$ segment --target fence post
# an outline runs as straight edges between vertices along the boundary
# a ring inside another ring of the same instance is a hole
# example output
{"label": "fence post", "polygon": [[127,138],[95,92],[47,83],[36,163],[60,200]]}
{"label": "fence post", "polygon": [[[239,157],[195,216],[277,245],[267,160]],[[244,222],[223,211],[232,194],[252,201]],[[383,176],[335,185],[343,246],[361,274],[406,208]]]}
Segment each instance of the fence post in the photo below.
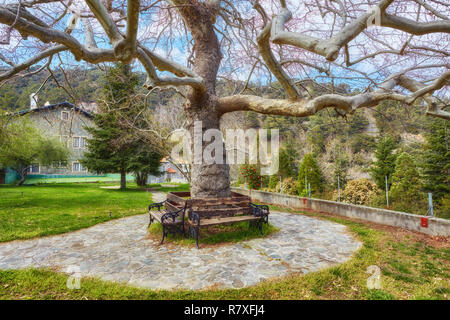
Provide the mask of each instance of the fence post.
{"label": "fence post", "polygon": [[386,193],[386,197],[387,207],[389,207],[389,203],[388,188],[387,175],[385,175],[385,183]]}
{"label": "fence post", "polygon": [[340,202],[340,178],[338,174],[338,202]]}
{"label": "fence post", "polygon": [[430,215],[431,216],[433,217],[434,215],[433,202],[432,198],[432,194],[430,191],[428,194],[429,209]]}

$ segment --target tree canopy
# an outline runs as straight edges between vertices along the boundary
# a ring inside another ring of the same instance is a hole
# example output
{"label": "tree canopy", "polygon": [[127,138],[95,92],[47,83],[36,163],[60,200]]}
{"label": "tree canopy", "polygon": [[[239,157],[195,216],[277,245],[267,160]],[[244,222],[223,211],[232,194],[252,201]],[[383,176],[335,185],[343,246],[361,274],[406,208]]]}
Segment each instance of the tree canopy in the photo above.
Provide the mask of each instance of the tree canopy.
{"label": "tree canopy", "polygon": [[[340,115],[352,114],[361,108],[375,107],[387,99],[409,106],[419,103],[427,115],[450,119],[448,108],[448,87],[450,76],[448,69],[448,35],[450,31],[450,7],[440,0],[357,0],[337,1],[241,0],[91,0],[81,1],[59,0],[27,0],[14,3],[4,0],[0,6],[0,60],[1,66],[0,81],[45,72],[45,79],[54,78],[54,69],[62,69],[79,61],[92,64],[116,62],[133,63],[146,73],[145,87],[151,90],[174,89],[185,98],[186,127],[192,134],[195,122],[202,121],[204,130],[219,128],[221,115],[236,111],[253,111],[264,114],[303,117],[311,116],[325,109],[332,109]],[[193,196],[204,197],[230,196],[228,164],[207,165],[198,163],[192,166],[191,192]],[[269,84],[283,93],[281,98],[257,93],[251,87],[252,82]],[[241,82],[230,94],[215,90],[218,79]],[[319,94],[309,83],[322,79],[327,82]]]}
{"label": "tree canopy", "polygon": [[70,151],[59,140],[52,138],[44,137],[40,131],[32,124],[30,120],[25,118],[13,119],[4,128],[0,143],[1,150],[0,155],[0,165],[3,167],[9,167],[17,172],[21,178],[18,183],[20,185],[24,183],[28,174],[31,165],[36,163],[42,166],[53,166],[58,167],[67,165],[68,158]]}

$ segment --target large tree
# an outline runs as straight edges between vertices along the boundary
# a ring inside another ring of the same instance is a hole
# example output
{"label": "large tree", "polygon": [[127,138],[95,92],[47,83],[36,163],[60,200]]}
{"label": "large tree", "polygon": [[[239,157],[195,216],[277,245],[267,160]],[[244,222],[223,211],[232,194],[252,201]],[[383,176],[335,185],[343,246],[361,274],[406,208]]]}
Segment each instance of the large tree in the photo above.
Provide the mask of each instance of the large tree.
{"label": "large tree", "polygon": [[[219,128],[220,120],[224,114],[235,111],[253,111],[266,114],[307,117],[329,107],[343,116],[363,107],[374,107],[387,98],[410,105],[423,98],[427,114],[450,120],[450,113],[442,101],[450,75],[448,68],[448,36],[450,32],[449,7],[441,0],[335,0],[331,1],[243,0],[91,0],[81,1],[59,0],[22,0],[18,4],[5,0],[0,7],[0,25],[3,45],[0,50],[0,60],[7,69],[0,74],[0,81],[16,76],[59,67],[63,60],[70,64],[74,60],[95,64],[118,61],[128,64],[137,59],[147,73],[146,87],[151,90],[155,88],[177,88],[186,98],[184,105],[188,130],[193,133],[195,121],[202,121],[203,130]],[[230,195],[228,164],[207,164],[203,162],[192,165],[191,193],[195,197],[222,197]],[[275,83],[285,91],[285,99],[278,99],[256,95],[249,84],[257,77],[260,82]],[[221,96],[216,91],[217,78],[233,80],[244,79],[242,86],[233,95]],[[325,92],[317,96],[312,96],[304,80],[328,81]],[[342,83],[359,90],[360,94],[349,94],[334,89]],[[47,62],[32,70],[28,68],[45,60]],[[52,57],[62,61],[52,61]]]}

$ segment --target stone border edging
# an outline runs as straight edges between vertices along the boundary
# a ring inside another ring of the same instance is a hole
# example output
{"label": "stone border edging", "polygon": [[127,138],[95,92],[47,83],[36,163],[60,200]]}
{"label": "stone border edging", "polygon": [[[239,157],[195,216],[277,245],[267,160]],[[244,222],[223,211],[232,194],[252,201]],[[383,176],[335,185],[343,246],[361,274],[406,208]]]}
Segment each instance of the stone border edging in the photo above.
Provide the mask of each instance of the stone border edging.
{"label": "stone border edging", "polygon": [[434,236],[450,236],[450,220],[390,210],[350,204],[326,200],[307,198],[283,194],[232,187],[232,191],[244,194],[250,196],[252,199],[266,203],[285,206],[297,209],[306,209],[334,214],[351,218],[356,218],[377,223],[406,229]]}

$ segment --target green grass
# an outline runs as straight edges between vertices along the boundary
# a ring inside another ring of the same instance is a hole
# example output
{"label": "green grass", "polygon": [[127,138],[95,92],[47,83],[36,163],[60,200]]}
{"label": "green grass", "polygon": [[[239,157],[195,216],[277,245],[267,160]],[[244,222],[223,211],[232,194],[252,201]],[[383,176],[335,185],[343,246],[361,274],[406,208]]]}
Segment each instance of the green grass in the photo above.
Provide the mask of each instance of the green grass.
{"label": "green grass", "polygon": [[[106,176],[104,177],[100,176],[98,177],[79,177],[57,178],[29,178],[23,183],[26,185],[46,184],[67,183],[87,183],[92,182],[90,183],[105,182],[120,182],[120,177],[110,177]],[[135,180],[131,177],[127,177],[127,181],[132,181]]]}
{"label": "green grass", "polygon": [[[370,299],[450,299],[450,247],[435,248],[408,234],[401,237],[382,229],[376,229],[366,224],[345,218],[309,213],[303,214],[343,224],[363,243],[362,247],[348,262],[306,275],[295,274],[262,282],[249,288],[220,290],[212,289],[196,291],[186,290],[165,291],[143,289],[131,287],[127,285],[90,278],[82,278],[80,290],[71,290],[66,287],[67,275],[51,270],[0,270],[0,299]],[[372,265],[380,266],[381,272],[381,290],[368,289],[366,283],[368,277],[367,268]],[[272,211],[276,209],[294,213],[297,211],[271,206]]]}
{"label": "green grass", "polygon": [[[261,238],[261,234],[258,228],[253,227],[249,228],[248,222],[243,222],[230,225],[220,225],[202,228],[200,230],[199,245],[211,245],[227,243],[236,243],[249,240],[256,238]],[[181,235],[175,235],[169,234],[164,241],[168,243],[171,243],[189,246],[193,246],[197,243],[192,237],[186,238]],[[153,239],[160,240],[162,236],[162,224],[155,222],[149,227],[149,234]],[[267,236],[280,230],[269,223],[270,224],[263,224],[263,235]]]}
{"label": "green grass", "polygon": [[58,234],[84,228],[113,219],[127,216],[146,213],[148,205],[151,201],[151,193],[137,190],[133,185],[125,190],[103,189],[99,186],[108,186],[113,184],[67,184],[59,183],[30,186],[0,186],[0,242]]}

